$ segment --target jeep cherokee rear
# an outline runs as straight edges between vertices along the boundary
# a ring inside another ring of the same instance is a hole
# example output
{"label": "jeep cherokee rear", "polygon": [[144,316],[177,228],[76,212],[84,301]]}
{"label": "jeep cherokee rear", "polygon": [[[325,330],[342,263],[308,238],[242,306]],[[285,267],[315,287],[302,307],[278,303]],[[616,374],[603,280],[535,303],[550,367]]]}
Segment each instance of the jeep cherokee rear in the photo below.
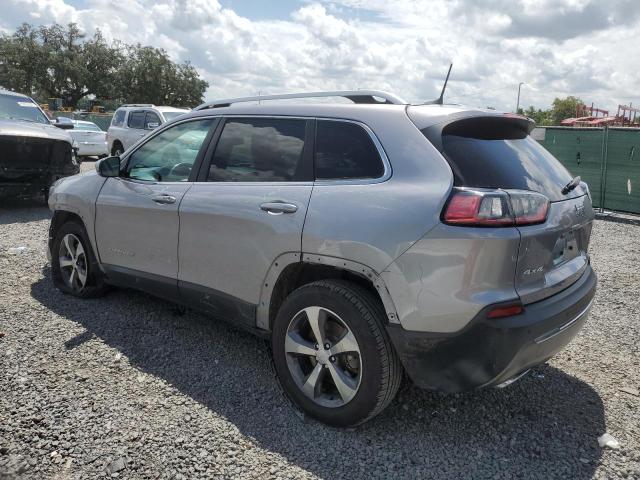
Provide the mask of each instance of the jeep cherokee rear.
{"label": "jeep cherokee rear", "polygon": [[65,180],[56,185],[49,204],[55,212],[50,231],[53,279],[61,290],[83,298],[103,292],[106,285],[138,288],[228,320],[270,339],[275,368],[284,391],[304,412],[330,425],[357,425],[376,415],[391,402],[400,384],[403,369],[418,386],[451,392],[510,382],[531,367],[545,361],[570,341],[584,322],[595,291],[596,279],[586,256],[593,214],[587,186],[572,177],[554,158],[528,136],[532,123],[523,117],[452,106],[411,106],[386,93],[357,91],[301,95],[297,96],[344,96],[361,105],[327,104],[246,105],[247,98],[212,102],[159,128],[121,157],[110,157],[96,164],[97,173]]}

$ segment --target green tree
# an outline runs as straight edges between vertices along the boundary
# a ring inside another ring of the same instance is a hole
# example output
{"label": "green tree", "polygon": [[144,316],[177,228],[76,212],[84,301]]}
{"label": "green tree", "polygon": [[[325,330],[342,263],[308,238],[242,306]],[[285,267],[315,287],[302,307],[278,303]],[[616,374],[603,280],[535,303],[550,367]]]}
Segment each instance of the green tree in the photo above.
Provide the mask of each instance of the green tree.
{"label": "green tree", "polygon": [[50,96],[63,99],[67,106],[76,107],[79,100],[89,95],[109,98],[117,93],[114,89],[115,77],[122,58],[120,51],[116,48],[108,45],[98,29],[91,39],[84,41],[85,36],[73,22],[66,28],[56,25],[39,28],[39,36],[42,42],[42,48],[47,68],[46,73],[40,80],[42,87]]}
{"label": "green tree", "polygon": [[208,83],[200,78],[196,70],[190,63],[176,64],[172,61],[165,50],[138,44],[134,46],[127,46],[125,59],[120,68],[118,76],[119,88],[123,95],[122,100],[127,103],[152,103],[161,105],[180,106],[195,106],[203,102],[204,93],[208,87]]}
{"label": "green tree", "polygon": [[194,106],[202,102],[208,83],[201,79],[195,68],[188,62],[177,64],[171,60],[166,51],[148,46],[128,45],[118,42],[111,44],[107,43],[99,30],[90,38],[86,38],[75,23],[65,27],[57,25],[34,27],[24,23],[13,35],[0,35],[0,86],[31,95],[42,101],[50,97],[62,98],[66,106],[76,107],[80,101],[90,96],[107,102],[153,103],[176,106]]}
{"label": "green tree", "polygon": [[551,115],[549,110],[536,109],[535,107],[529,106],[525,111],[520,110],[520,113],[535,121],[538,126],[544,126],[552,124],[552,120]]}
{"label": "green tree", "polygon": [[0,37],[0,86],[11,90],[18,91],[33,96],[41,96],[41,80],[46,76],[46,63],[43,57],[43,48],[39,38],[39,32],[26,23],[19,27],[13,35],[9,36],[4,35]]}
{"label": "green tree", "polygon": [[559,125],[562,120],[576,116],[576,110],[578,105],[583,103],[580,98],[573,96],[569,96],[565,98],[556,98],[552,104],[551,114],[552,124],[555,125]]}

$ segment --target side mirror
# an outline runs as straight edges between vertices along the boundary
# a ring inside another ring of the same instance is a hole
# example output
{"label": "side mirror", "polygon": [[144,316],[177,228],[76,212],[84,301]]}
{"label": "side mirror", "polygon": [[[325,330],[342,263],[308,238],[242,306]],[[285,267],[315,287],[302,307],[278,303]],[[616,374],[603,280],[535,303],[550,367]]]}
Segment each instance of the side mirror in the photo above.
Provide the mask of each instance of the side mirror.
{"label": "side mirror", "polygon": [[110,156],[97,161],[95,165],[96,170],[99,175],[103,177],[118,177],[120,174],[120,166],[121,160],[119,156]]}
{"label": "side mirror", "polygon": [[54,124],[58,128],[67,130],[75,128],[72,120],[66,117],[59,117],[55,119]]}

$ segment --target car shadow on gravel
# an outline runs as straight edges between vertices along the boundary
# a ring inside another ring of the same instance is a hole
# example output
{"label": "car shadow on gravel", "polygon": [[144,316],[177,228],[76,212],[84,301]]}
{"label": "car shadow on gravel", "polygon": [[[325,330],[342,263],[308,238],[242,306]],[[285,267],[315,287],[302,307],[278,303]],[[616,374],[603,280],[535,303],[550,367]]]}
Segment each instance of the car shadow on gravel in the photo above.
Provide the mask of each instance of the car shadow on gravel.
{"label": "car shadow on gravel", "polygon": [[[43,278],[32,285],[32,296],[53,312],[82,326],[86,331],[71,339],[60,339],[70,353],[95,337],[126,356],[131,366],[165,381],[212,412],[230,422],[262,448],[283,456],[289,462],[322,477],[367,478],[393,476],[403,478],[591,478],[602,456],[596,440],[605,430],[604,408],[600,397],[591,386],[548,365],[539,367],[531,375],[503,390],[489,389],[458,395],[444,395],[423,391],[410,386],[403,389],[387,410],[367,424],[354,430],[337,430],[298,417],[279,393],[270,364],[268,347],[265,342],[225,324],[191,312],[178,317],[170,303],[133,291],[115,290],[102,299],[83,301],[62,294],[53,288],[47,267]],[[206,431],[199,441],[205,441],[214,418],[208,415],[191,430],[198,437],[198,429]]]}
{"label": "car shadow on gravel", "polygon": [[26,223],[51,218],[51,212],[41,196],[36,196],[27,198],[16,197],[8,198],[0,198],[0,225],[6,225],[18,223]]}

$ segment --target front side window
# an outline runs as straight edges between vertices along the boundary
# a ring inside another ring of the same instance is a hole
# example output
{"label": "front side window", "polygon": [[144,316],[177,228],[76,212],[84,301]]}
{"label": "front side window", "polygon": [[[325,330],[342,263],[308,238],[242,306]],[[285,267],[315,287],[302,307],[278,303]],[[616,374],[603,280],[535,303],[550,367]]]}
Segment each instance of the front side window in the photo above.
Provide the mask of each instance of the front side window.
{"label": "front side window", "polygon": [[128,119],[128,127],[134,129],[144,129],[145,112],[141,111],[137,111],[135,112],[130,112]]}
{"label": "front side window", "polygon": [[134,179],[161,182],[167,182],[188,181],[194,163],[213,124],[214,119],[204,119],[178,124],[166,130],[151,138],[139,148],[130,155],[127,165],[127,177]]}
{"label": "front side window", "polygon": [[252,119],[230,119],[225,124],[212,159],[208,175],[208,181],[217,182],[284,182],[304,179],[303,166],[303,153],[305,141],[306,120],[296,119],[250,118]]}
{"label": "front side window", "polygon": [[118,127],[122,127],[124,124],[125,114],[125,110],[117,110],[115,113],[111,123],[112,126]]}
{"label": "front side window", "polygon": [[384,166],[377,150],[369,134],[359,125],[350,122],[319,120],[317,124],[315,152],[315,177],[319,180],[350,179],[358,179],[377,178],[382,176],[384,172]]}
{"label": "front side window", "polygon": [[150,130],[157,128],[162,123],[159,117],[156,113],[152,112],[146,112],[145,119],[145,127],[143,128]]}

